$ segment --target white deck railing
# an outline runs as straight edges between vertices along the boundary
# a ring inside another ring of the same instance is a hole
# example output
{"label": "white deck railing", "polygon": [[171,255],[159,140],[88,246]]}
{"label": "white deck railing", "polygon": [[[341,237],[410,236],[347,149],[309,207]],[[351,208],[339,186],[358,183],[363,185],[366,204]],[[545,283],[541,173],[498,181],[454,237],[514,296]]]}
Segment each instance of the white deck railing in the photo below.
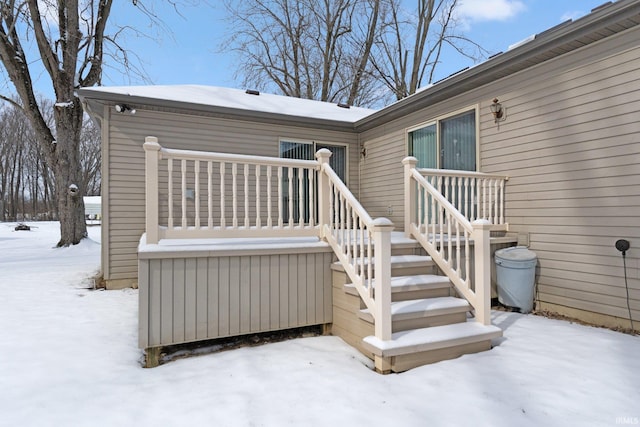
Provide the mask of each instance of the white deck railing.
{"label": "white deck railing", "polygon": [[315,182],[319,165],[316,161],[310,161],[161,148],[155,137],[147,137],[144,145],[146,160],[147,243],[157,243],[159,239],[198,238],[299,236],[318,235],[316,216]]}
{"label": "white deck railing", "polygon": [[466,218],[470,221],[481,219],[488,220],[492,225],[492,230],[508,230],[508,225],[505,221],[504,207],[505,203],[505,184],[509,177],[484,173],[465,171],[437,169],[422,169],[415,169],[437,190]]}
{"label": "white deck railing", "polygon": [[391,338],[390,238],[393,225],[387,218],[372,219],[329,165],[330,151],[325,148],[316,153],[317,161],[309,161],[162,148],[156,137],[147,137],[144,146],[146,161],[146,244],[156,244],[162,239],[252,237],[318,236],[328,242],[375,319],[375,336],[385,341]]}
{"label": "white deck railing", "polygon": [[[471,220],[460,212],[459,207],[465,208],[461,196],[456,200],[457,206],[438,190],[442,181],[447,188],[454,181],[458,186],[459,180],[448,180],[446,176],[438,174],[436,181],[423,177],[424,170],[416,169],[417,159],[409,157],[403,160],[405,171],[405,234],[418,240],[439,267],[449,278],[457,290],[474,308],[476,320],[484,324],[490,324],[490,270],[490,231],[495,228],[489,219],[482,218],[482,214],[474,215],[475,219]],[[472,247],[474,260],[474,273],[471,267]],[[473,191],[477,191],[477,184],[467,186]],[[469,209],[464,212],[471,213],[474,209]],[[504,209],[497,209],[503,214]],[[502,215],[499,220],[504,223]],[[493,207],[490,212],[496,212]]]}

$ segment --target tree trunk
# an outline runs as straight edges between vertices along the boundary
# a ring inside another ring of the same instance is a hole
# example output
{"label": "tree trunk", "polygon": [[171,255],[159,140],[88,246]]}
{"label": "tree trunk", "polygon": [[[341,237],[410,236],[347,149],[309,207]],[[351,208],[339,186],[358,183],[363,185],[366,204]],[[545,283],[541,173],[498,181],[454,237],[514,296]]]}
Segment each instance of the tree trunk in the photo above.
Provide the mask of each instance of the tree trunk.
{"label": "tree trunk", "polygon": [[58,214],[60,222],[61,238],[57,246],[66,246],[79,243],[81,239],[87,236],[83,198],[84,191],[81,174],[82,169],[80,161],[79,144],[82,121],[82,108],[78,98],[74,98],[73,103],[69,106],[55,107],[55,116],[57,137],[53,156],[55,184],[58,203]]}

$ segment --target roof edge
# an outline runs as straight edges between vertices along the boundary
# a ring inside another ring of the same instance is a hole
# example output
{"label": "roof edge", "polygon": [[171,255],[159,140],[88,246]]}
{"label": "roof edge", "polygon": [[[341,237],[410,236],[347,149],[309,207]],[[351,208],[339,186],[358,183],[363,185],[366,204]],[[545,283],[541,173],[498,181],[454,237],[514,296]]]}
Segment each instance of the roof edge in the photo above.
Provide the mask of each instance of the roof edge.
{"label": "roof edge", "polygon": [[92,87],[86,87],[78,90],[78,94],[83,104],[92,115],[96,115],[102,118],[102,112],[91,107],[92,102],[104,105],[116,104],[120,102],[130,104],[138,109],[142,109],[146,106],[159,110],[174,109],[184,112],[191,111],[226,119],[247,120],[258,122],[336,130],[340,131],[355,132],[355,121],[343,121],[309,117],[295,116],[287,114],[265,112],[229,107],[202,104],[133,95],[127,95],[98,90]]}

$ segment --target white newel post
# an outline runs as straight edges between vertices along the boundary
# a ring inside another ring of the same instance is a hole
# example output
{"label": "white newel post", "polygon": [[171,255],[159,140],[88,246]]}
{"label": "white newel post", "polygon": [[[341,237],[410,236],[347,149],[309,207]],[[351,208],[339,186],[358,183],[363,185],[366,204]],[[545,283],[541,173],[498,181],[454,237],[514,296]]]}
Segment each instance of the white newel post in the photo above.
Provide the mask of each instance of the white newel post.
{"label": "white newel post", "polygon": [[318,177],[318,215],[319,237],[326,240],[324,232],[324,227],[330,223],[330,192],[329,177],[323,172],[323,164],[329,164],[329,160],[332,154],[328,149],[324,148],[318,151],[315,156],[319,164]]}
{"label": "white newel post", "polygon": [[374,271],[375,283],[375,306],[374,310],[375,332],[375,336],[381,340],[390,340],[392,332],[391,304],[391,232],[394,227],[393,223],[387,218],[376,218],[373,222],[371,229],[373,234],[375,253]]}
{"label": "white newel post", "polygon": [[476,297],[475,310],[475,316],[477,321],[485,325],[491,325],[491,268],[490,233],[491,225],[490,221],[483,219],[479,219],[472,222],[473,229],[472,238],[474,242],[475,278],[475,293]]}
{"label": "white newel post", "polygon": [[416,211],[416,188],[411,177],[412,172],[417,165],[418,160],[414,157],[406,157],[402,162],[404,166],[404,232],[406,237],[410,237],[410,226],[412,218]]}
{"label": "white newel post", "polygon": [[148,136],[145,140],[143,147],[145,151],[145,196],[146,240],[148,244],[157,244],[159,239],[158,180],[158,161],[161,148],[156,137]]}

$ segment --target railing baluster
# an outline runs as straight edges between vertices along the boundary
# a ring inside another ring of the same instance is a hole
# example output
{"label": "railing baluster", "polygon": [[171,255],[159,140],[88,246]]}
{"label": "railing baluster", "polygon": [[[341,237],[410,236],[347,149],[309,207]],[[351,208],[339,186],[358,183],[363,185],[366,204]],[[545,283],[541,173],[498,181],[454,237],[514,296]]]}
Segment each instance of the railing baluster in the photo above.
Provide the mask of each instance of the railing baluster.
{"label": "railing baluster", "polygon": [[294,182],[293,169],[291,166],[288,170],[288,194],[289,198],[288,203],[288,209],[289,213],[288,224],[289,228],[293,228],[295,219],[294,218],[294,203],[293,205],[294,197],[294,191],[293,184]]}
{"label": "railing baluster", "polygon": [[246,230],[250,227],[249,210],[249,165],[245,163],[244,166],[244,226]]}
{"label": "railing baluster", "polygon": [[420,188],[418,188],[416,192],[418,200],[418,213],[417,224],[419,229],[422,230],[422,226],[424,223],[424,215],[423,208],[425,201],[425,195],[424,191]]}
{"label": "railing baluster", "polygon": [[[436,237],[436,227],[438,211],[437,200],[433,197],[431,197],[431,206],[430,219],[429,219],[431,226],[431,235],[432,235],[431,239],[435,247]],[[417,182],[418,188],[422,188]],[[426,233],[428,236],[428,229]]]}
{"label": "railing baluster", "polygon": [[463,178],[459,177],[456,177],[455,179],[457,186],[457,199],[458,197],[457,209],[462,212],[464,209],[463,201],[462,196],[462,182]]}
{"label": "railing baluster", "polygon": [[453,255],[452,250],[452,222],[451,215],[448,211],[447,214],[447,219],[446,224],[447,222],[448,250],[448,263],[451,267],[452,263],[452,259]]}
{"label": "railing baluster", "polygon": [[345,242],[345,229],[344,225],[345,217],[345,208],[344,197],[342,193],[339,193],[339,213],[340,235],[340,243],[341,251],[344,252],[345,250],[344,246]]}
{"label": "railing baluster", "polygon": [[483,207],[482,214],[480,217],[482,219],[486,219],[487,217],[487,184],[486,186],[487,181],[486,179],[482,179],[482,183],[483,195],[482,199],[483,203]]}
{"label": "railing baluster", "polygon": [[213,164],[211,161],[207,161],[207,172],[208,180],[207,178],[208,207],[208,228],[212,230],[213,226]]}
{"label": "railing baluster", "polygon": [[226,166],[225,162],[220,162],[220,221],[220,225],[221,229],[226,228],[225,209],[225,176]]}
{"label": "railing baluster", "polygon": [[260,190],[260,179],[261,169],[260,165],[256,165],[255,167],[256,185],[255,183],[256,199],[256,229],[260,229],[262,225],[261,218],[260,203],[261,205],[260,195],[261,191]]}
{"label": "railing baluster", "polygon": [[444,222],[444,216],[445,212],[443,208],[439,206],[439,218],[440,222],[439,227],[439,253],[444,254]]}
{"label": "railing baluster", "polygon": [[271,229],[273,225],[272,222],[272,182],[271,177],[272,179],[272,169],[271,165],[269,165],[266,172],[267,180],[267,227]]}
{"label": "railing baluster", "polygon": [[[364,227],[364,223],[359,217],[358,222],[359,226],[360,246],[359,255],[360,253],[359,260],[359,275],[364,277],[365,269],[365,249],[364,245],[365,239],[364,233],[365,229]],[[370,287],[370,282],[369,285]]]}
{"label": "railing baluster", "polygon": [[505,184],[504,180],[500,180],[500,214],[499,223],[503,225],[505,221],[504,216],[504,209],[505,205],[504,194],[504,188]]}
{"label": "railing baluster", "polygon": [[459,275],[461,272],[460,267],[461,269],[460,248],[460,224],[457,220],[455,223],[456,249],[456,269]]}
{"label": "railing baluster", "polygon": [[470,187],[471,193],[470,197],[471,203],[471,212],[469,216],[468,215],[469,220],[475,220],[477,217],[477,210],[478,212],[477,206],[476,193],[477,179],[473,178],[470,179],[471,182]]}
{"label": "railing baluster", "polygon": [[316,203],[315,202],[314,180],[315,176],[315,171],[311,169],[308,169],[308,179],[309,183],[308,190],[309,198],[307,208],[309,212],[309,218],[308,222],[310,227],[315,227],[315,220],[314,216]]}
{"label": "railing baluster", "polygon": [[500,210],[498,207],[499,200],[498,196],[499,192],[498,181],[499,180],[495,179],[493,181],[493,219],[492,223],[494,224],[498,224],[498,219],[500,214]]}
{"label": "railing baluster", "polygon": [[373,297],[373,293],[374,289],[373,284],[373,252],[372,248],[373,242],[373,237],[370,231],[368,231],[367,236],[367,257],[368,261],[367,266],[367,277],[369,285],[368,289],[369,291],[369,297]]}
{"label": "railing baluster", "polygon": [[185,230],[187,227],[187,205],[186,198],[187,186],[186,177],[187,161],[183,159],[181,162],[181,198],[182,210],[181,227]]}
{"label": "railing baluster", "polygon": [[305,189],[304,182],[304,168],[298,168],[298,206],[299,224],[300,228],[304,228],[304,211],[305,205],[304,201],[305,201],[304,193]]}
{"label": "railing baluster", "polygon": [[174,229],[173,203],[173,159],[169,158],[167,162],[168,176],[168,229]]}
{"label": "railing baluster", "polygon": [[450,186],[451,177],[447,176],[445,177],[444,178],[445,197],[447,200],[451,200],[450,194],[451,184]]}
{"label": "railing baluster", "polygon": [[464,279],[467,288],[470,288],[471,279],[470,272],[470,246],[469,241],[471,236],[465,229],[465,235],[464,233],[465,241],[465,274]]}
{"label": "railing baluster", "polygon": [[200,229],[200,181],[199,177],[200,171],[200,161],[196,160],[194,163],[194,183],[195,199],[194,203],[195,217],[195,221],[194,225],[196,229]]}
{"label": "railing baluster", "polygon": [[346,221],[345,227],[346,235],[346,252],[347,260],[351,261],[352,257],[351,242],[351,215],[350,206],[345,203]]}
{"label": "railing baluster", "polygon": [[335,186],[332,186],[333,192],[333,216],[332,218],[333,222],[333,226],[336,230],[336,234],[338,234],[338,230],[340,230],[340,200],[337,198],[339,197],[338,193],[335,188]]}
{"label": "railing baluster", "polygon": [[278,192],[278,228],[283,229],[283,218],[284,214],[283,209],[283,188],[284,184],[283,179],[283,171],[281,166],[277,168]]}
{"label": "railing baluster", "polygon": [[232,165],[232,229],[238,229],[237,204],[237,163],[233,162]]}

